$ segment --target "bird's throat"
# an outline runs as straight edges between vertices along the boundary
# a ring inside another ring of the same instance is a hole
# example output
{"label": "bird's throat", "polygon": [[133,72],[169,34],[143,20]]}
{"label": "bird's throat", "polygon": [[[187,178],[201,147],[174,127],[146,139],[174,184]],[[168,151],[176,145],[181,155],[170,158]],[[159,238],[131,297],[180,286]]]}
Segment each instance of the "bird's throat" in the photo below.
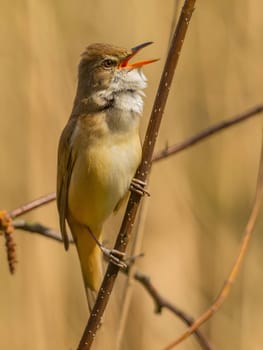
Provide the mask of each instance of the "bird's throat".
{"label": "bird's throat", "polygon": [[94,92],[93,96],[93,100],[98,106],[100,108],[104,106],[109,106],[115,109],[127,112],[135,113],[141,115],[143,108],[143,98],[144,94],[142,90],[146,87],[146,79],[144,75],[141,70],[135,69],[130,71],[128,70],[117,70],[110,83],[108,88],[104,89]]}

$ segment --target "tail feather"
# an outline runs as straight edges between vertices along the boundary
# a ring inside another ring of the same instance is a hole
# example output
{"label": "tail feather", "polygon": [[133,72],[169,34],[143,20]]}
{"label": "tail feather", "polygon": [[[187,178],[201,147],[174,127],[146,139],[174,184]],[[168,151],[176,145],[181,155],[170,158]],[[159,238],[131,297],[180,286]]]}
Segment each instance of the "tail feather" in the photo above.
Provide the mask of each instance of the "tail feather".
{"label": "tail feather", "polygon": [[[102,279],[102,264],[101,253],[99,248],[91,235],[86,227],[82,225],[70,222],[70,226],[76,245],[81,267],[83,279],[85,287],[89,308],[92,309],[94,305],[96,299],[96,295],[99,289]],[[101,230],[94,230],[92,231],[98,240],[100,240]]]}

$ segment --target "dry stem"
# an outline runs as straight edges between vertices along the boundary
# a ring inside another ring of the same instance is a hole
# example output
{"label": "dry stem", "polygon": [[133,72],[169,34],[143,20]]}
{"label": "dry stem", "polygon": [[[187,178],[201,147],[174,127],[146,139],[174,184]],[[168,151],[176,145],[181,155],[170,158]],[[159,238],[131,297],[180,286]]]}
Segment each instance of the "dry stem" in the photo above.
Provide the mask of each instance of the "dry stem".
{"label": "dry stem", "polygon": [[[166,299],[160,295],[160,294],[151,282],[149,277],[143,274],[138,271],[136,271],[133,276],[135,280],[137,280],[146,290],[150,294],[154,301],[156,306],[156,313],[161,313],[162,309],[165,308],[169,310],[181,319],[186,325],[191,326],[195,322],[193,318],[180,309],[176,306],[171,303]],[[208,350],[213,350],[212,346],[201,332],[197,328],[194,333],[199,343],[203,349]]]}
{"label": "dry stem", "polygon": [[[29,222],[25,220],[14,220],[13,223],[13,227],[16,229],[27,231],[27,232],[39,234],[48,238],[52,239],[56,241],[62,242],[61,233],[50,228],[37,222]],[[73,239],[69,239],[69,243],[74,243]]]}
{"label": "dry stem", "polygon": [[[142,162],[137,172],[135,177],[142,181],[146,181],[150,171],[154,146],[156,141],[169,90],[177,64],[188,26],[194,8],[195,0],[186,0],[184,4],[178,24],[174,34],[156,97],[147,130],[143,147],[143,151]],[[100,323],[103,314],[106,307],[119,270],[117,266],[110,263],[107,270],[94,307],[92,311],[78,348],[80,350],[85,350],[90,349]],[[132,192],[130,197],[118,237],[117,238],[114,249],[125,252],[129,239],[140,201],[141,197],[136,192]]]}
{"label": "dry stem", "polygon": [[212,305],[179,337],[174,341],[167,346],[164,350],[169,350],[173,348],[179,344],[187,338],[206,321],[219,309],[225,300],[229,293],[232,285],[240,269],[241,264],[243,261],[256,221],[260,208],[262,199],[263,191],[263,140],[262,138],[261,155],[259,167],[257,186],[253,205],[246,227],[244,231],[243,237],[239,251],[235,261],[230,272],[226,281],[224,284],[222,289]]}
{"label": "dry stem", "polygon": [[180,143],[173,145],[155,153],[153,160],[155,162],[176,154],[191,147],[197,143],[225,129],[235,125],[261,113],[262,113],[263,109],[263,104],[260,104],[242,113],[227,120],[221,122],[201,131],[201,132],[196,134]]}
{"label": "dry stem", "polygon": [[13,210],[8,213],[11,218],[13,219],[31,211],[39,207],[49,203],[52,201],[54,201],[56,199],[56,195],[53,191],[53,193],[48,194],[38,198]]}

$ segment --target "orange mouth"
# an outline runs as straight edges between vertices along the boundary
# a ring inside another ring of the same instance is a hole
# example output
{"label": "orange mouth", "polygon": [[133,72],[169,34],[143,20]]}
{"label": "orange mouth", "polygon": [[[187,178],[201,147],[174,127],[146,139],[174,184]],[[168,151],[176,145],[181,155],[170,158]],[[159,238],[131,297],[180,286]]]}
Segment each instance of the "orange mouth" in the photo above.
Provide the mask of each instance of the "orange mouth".
{"label": "orange mouth", "polygon": [[129,63],[130,59],[137,54],[140,50],[149,45],[153,43],[154,42],[145,42],[145,43],[138,45],[131,49],[131,54],[130,54],[123,60],[122,60],[118,66],[119,69],[127,68],[130,69],[138,68],[143,66],[144,65],[152,63],[157,61],[160,59],[155,59],[138,61],[133,63]]}

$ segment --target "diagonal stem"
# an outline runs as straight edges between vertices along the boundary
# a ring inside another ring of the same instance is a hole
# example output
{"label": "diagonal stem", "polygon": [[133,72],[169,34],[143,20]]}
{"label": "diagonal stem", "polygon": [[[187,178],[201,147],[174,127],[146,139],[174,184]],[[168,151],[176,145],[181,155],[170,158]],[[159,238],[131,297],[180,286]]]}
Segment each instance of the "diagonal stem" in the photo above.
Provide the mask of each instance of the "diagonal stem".
{"label": "diagonal stem", "polygon": [[[154,148],[158,133],[170,87],[178,61],[185,36],[192,13],[194,9],[195,0],[185,0],[185,2],[175,31],[173,37],[161,79],[148,126],[143,147],[143,151],[142,162],[136,174],[136,178],[142,181],[146,181],[151,169],[151,162]],[[110,263],[103,280],[98,296],[77,350],[85,350],[90,349],[94,339],[102,317],[106,307],[118,273],[119,267]],[[114,249],[125,252],[129,239],[140,201],[141,197],[138,193],[132,191],[119,233],[116,241]]]}

